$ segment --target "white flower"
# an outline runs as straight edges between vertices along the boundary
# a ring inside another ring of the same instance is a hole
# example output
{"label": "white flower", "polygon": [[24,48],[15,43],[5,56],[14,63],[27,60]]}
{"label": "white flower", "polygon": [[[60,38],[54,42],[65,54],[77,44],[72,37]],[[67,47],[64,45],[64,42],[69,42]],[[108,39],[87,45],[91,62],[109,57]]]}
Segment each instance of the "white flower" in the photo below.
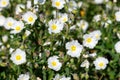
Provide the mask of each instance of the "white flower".
{"label": "white flower", "polygon": [[[35,13],[39,12],[39,6],[37,5],[35,6],[33,6],[35,7],[30,9],[33,9],[32,12]],[[42,13],[41,12],[41,14],[42,14]],[[39,15],[40,15],[40,14],[39,13]]]}
{"label": "white flower", "polygon": [[43,57],[42,56],[42,53],[39,53],[39,58]]}
{"label": "white flower", "polygon": [[45,0],[40,0],[38,2],[41,4],[43,4],[47,1]]}
{"label": "white flower", "polygon": [[35,5],[38,4],[38,0],[34,0],[34,3]]}
{"label": "white flower", "polygon": [[14,29],[10,32],[13,34],[19,33],[23,30],[24,26],[24,23],[21,21],[15,21],[15,24],[14,22],[12,29]]}
{"label": "white flower", "polygon": [[81,8],[81,7],[83,3],[84,2],[80,1],[78,3],[78,7]]}
{"label": "white flower", "polygon": [[103,25],[106,29],[112,22],[110,19],[105,22],[102,22],[102,27]]}
{"label": "white flower", "polygon": [[71,78],[69,77],[65,77],[64,75],[60,76],[61,75],[57,74],[56,73],[55,78],[52,79],[55,80],[71,80]]}
{"label": "white flower", "polygon": [[4,16],[0,15],[0,26],[3,26],[5,21],[6,20]]}
{"label": "white flower", "polygon": [[120,38],[120,33],[118,31],[117,36],[119,40]]}
{"label": "white flower", "polygon": [[69,77],[64,77],[59,80],[71,80],[71,78]]}
{"label": "white flower", "polygon": [[94,63],[96,70],[105,69],[108,63],[108,59],[107,59],[103,57],[99,57],[92,63]]}
{"label": "white flower", "polygon": [[9,4],[9,0],[0,0],[0,7],[3,8],[8,6]]}
{"label": "white flower", "polygon": [[30,78],[29,74],[27,73],[25,74],[20,74],[18,78],[16,79],[19,80],[29,80]]}
{"label": "white flower", "polygon": [[102,4],[104,2],[108,2],[110,0],[95,0],[93,1],[97,4]]}
{"label": "white flower", "polygon": [[25,5],[23,4],[19,4],[16,6],[15,13],[18,14],[19,14],[23,12],[22,8],[23,9],[25,9]]}
{"label": "white flower", "polygon": [[80,66],[82,67],[89,68],[90,63],[89,62],[88,60],[84,60],[81,64]]}
{"label": "white flower", "polygon": [[22,64],[26,62],[26,55],[25,51],[24,51],[20,49],[16,49],[16,51],[12,53],[11,52],[11,57],[10,58],[13,62],[14,64],[18,65]]}
{"label": "white flower", "polygon": [[60,21],[64,23],[68,21],[68,14],[67,13],[61,14],[63,13],[59,13],[59,17]]}
{"label": "white flower", "polygon": [[94,35],[86,34],[83,36],[84,42],[83,40],[83,45],[91,49],[93,49],[96,45],[98,43],[98,39],[97,41],[95,37],[92,36]]}
{"label": "white flower", "polygon": [[[27,4],[26,5],[29,10],[32,6],[32,2],[31,1],[27,1]],[[36,0],[34,0],[34,1],[35,1]]]}
{"label": "white flower", "polygon": [[77,4],[74,0],[70,0],[69,2],[68,0],[68,11],[71,12],[77,9]]}
{"label": "white flower", "polygon": [[3,37],[2,35],[2,40],[4,43],[8,41],[8,37],[9,36],[5,35]]}
{"label": "white flower", "polygon": [[61,21],[57,20],[51,20],[48,22],[49,28],[48,29],[50,34],[53,33],[58,33],[62,30],[63,30],[64,25]]}
{"label": "white flower", "polygon": [[34,5],[36,5],[40,3],[40,5],[41,5],[45,4],[46,0],[34,0]]}
{"label": "white flower", "polygon": [[58,74],[57,73],[53,79],[54,80],[58,80],[63,76],[61,76]]}
{"label": "white flower", "polygon": [[104,0],[95,0],[93,1],[97,4],[100,4],[104,2]]}
{"label": "white flower", "polygon": [[88,26],[88,22],[84,20],[81,20],[81,21],[77,23],[77,26],[81,28],[84,32],[87,30]]}
{"label": "white flower", "polygon": [[0,40],[0,46],[4,45],[3,44]]}
{"label": "white flower", "polygon": [[96,38],[96,40],[100,40],[101,38],[101,36],[102,34],[100,30],[96,30],[94,31],[89,34]]}
{"label": "white flower", "polygon": [[70,28],[70,30],[72,30],[76,29],[76,25],[72,25]]}
{"label": "white flower", "polygon": [[61,45],[61,43],[62,42],[58,41],[54,44],[57,45]]}
{"label": "white flower", "polygon": [[101,20],[101,16],[102,15],[98,14],[94,16],[93,19],[96,23],[97,22]]}
{"label": "white flower", "polygon": [[0,51],[7,49],[6,48],[3,44],[0,49]]}
{"label": "white flower", "polygon": [[118,0],[113,0],[114,3],[118,2],[116,1]]}
{"label": "white flower", "polygon": [[53,10],[52,13],[54,17],[55,19],[57,15],[57,11],[55,10]]}
{"label": "white flower", "polygon": [[52,6],[57,8],[58,9],[62,9],[64,7],[65,1],[63,0],[52,0]]}
{"label": "white flower", "polygon": [[6,18],[4,25],[5,29],[10,30],[13,26],[13,25],[15,22],[15,20],[11,17],[7,17],[9,18]]}
{"label": "white flower", "polygon": [[36,14],[32,13],[34,12],[29,11],[27,12],[23,15],[22,14],[22,19],[27,22],[27,23],[33,25],[31,24],[35,24],[34,23],[37,18]]}
{"label": "white flower", "polygon": [[37,80],[43,80],[39,77],[37,77]]}
{"label": "white flower", "polygon": [[[112,7],[111,3],[107,2],[109,3],[106,3],[106,9],[107,9],[111,10],[112,8]],[[114,10],[115,10],[115,9],[114,8]]]}
{"label": "white flower", "polygon": [[48,67],[56,71],[59,71],[61,69],[62,65],[58,59],[58,56],[51,56],[53,57],[49,57],[48,60]]}
{"label": "white flower", "polygon": [[116,21],[120,21],[120,11],[118,11],[115,13],[115,17]]}
{"label": "white flower", "polygon": [[13,53],[14,49],[12,48],[10,48],[9,51],[10,54]]}
{"label": "white flower", "polygon": [[25,33],[26,36],[28,36],[32,33],[28,30],[26,30]]}
{"label": "white flower", "polygon": [[15,37],[11,34],[10,37],[12,39]]}
{"label": "white flower", "polygon": [[90,57],[95,57],[97,55],[96,52],[92,52],[94,53],[90,53],[89,56]]}
{"label": "white flower", "polygon": [[114,45],[116,46],[114,46],[117,53],[120,53],[120,41],[119,41]]}
{"label": "white flower", "polygon": [[88,58],[90,56],[87,54],[83,54],[83,58]]}
{"label": "white flower", "polygon": [[67,53],[69,55],[72,57],[79,57],[81,52],[82,52],[83,48],[83,46],[79,44],[77,40],[72,40],[74,41],[68,42],[66,44],[66,49],[68,50]]}
{"label": "white flower", "polygon": [[51,44],[52,43],[48,41],[44,43],[43,46],[46,46]]}

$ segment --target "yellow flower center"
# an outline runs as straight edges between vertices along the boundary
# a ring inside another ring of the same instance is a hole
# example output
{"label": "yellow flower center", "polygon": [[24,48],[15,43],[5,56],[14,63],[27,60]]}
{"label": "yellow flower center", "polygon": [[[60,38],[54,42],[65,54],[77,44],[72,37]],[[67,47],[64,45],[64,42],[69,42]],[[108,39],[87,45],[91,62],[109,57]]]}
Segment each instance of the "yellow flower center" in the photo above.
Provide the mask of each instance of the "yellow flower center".
{"label": "yellow flower center", "polygon": [[85,11],[83,9],[81,12],[80,10],[80,14],[82,17],[85,16]]}
{"label": "yellow flower center", "polygon": [[85,26],[84,22],[81,26],[81,27],[83,30]]}
{"label": "yellow flower center", "polygon": [[105,66],[104,65],[103,61],[102,63],[101,61],[98,65],[101,67]]}
{"label": "yellow flower center", "polygon": [[63,22],[66,22],[67,20],[67,18],[63,18]]}
{"label": "yellow flower center", "polygon": [[86,42],[87,41],[89,43],[91,43],[92,39],[93,38],[87,38]]}
{"label": "yellow flower center", "polygon": [[58,7],[59,7],[61,3],[58,1],[56,3],[55,1],[55,5]]}
{"label": "yellow flower center", "polygon": [[10,21],[8,24],[9,27],[13,25]]}
{"label": "yellow flower center", "polygon": [[7,2],[3,0],[2,3],[2,5],[6,5],[7,3]]}
{"label": "yellow flower center", "polygon": [[51,30],[56,30],[57,29],[57,25],[55,24],[53,24],[51,28],[53,29]]}
{"label": "yellow flower center", "polygon": [[28,19],[29,22],[33,22],[33,20],[34,20],[32,16],[31,15]]}
{"label": "yellow flower center", "polygon": [[18,31],[22,30],[21,29],[21,27],[20,26],[16,26],[15,30]]}
{"label": "yellow flower center", "polygon": [[16,60],[21,60],[22,59],[21,55],[16,55]]}
{"label": "yellow flower center", "polygon": [[53,61],[52,63],[52,67],[53,65],[54,67],[58,65],[57,64],[56,61]]}
{"label": "yellow flower center", "polygon": [[76,46],[74,45],[72,46],[71,47],[71,51],[76,51]]}

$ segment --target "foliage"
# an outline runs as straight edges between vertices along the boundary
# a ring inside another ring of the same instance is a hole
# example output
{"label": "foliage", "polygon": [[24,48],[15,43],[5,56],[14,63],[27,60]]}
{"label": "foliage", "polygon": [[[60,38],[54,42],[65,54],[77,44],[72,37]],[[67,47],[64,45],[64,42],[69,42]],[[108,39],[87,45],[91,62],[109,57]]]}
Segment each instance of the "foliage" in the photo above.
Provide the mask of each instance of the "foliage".
{"label": "foliage", "polygon": [[[14,18],[16,20],[21,20],[24,22],[24,26],[25,28],[19,33],[15,34],[11,34],[11,30],[5,30],[4,25],[0,27],[0,35],[1,37],[0,42],[2,43],[0,46],[1,47],[0,52],[0,80],[15,80],[17,79],[19,75],[24,73],[29,72],[30,76],[30,80],[35,80],[39,77],[43,80],[52,80],[55,76],[57,74],[64,75],[67,77],[71,77],[71,80],[103,80],[101,79],[108,80],[115,80],[120,79],[120,53],[117,53],[114,46],[119,40],[120,29],[120,25],[119,21],[116,21],[115,12],[119,11],[119,1],[115,3],[115,2],[109,0],[108,2],[104,2],[101,4],[95,4],[94,1],[88,0],[75,0],[77,7],[71,11],[68,10],[70,6],[69,6],[70,1],[69,1],[64,4],[64,8],[60,9],[58,9],[52,6],[52,1],[50,0],[46,0],[44,4],[41,5],[40,3],[36,4],[34,4],[34,0],[31,0],[32,4],[30,8],[27,8],[27,4],[27,0],[10,0],[10,1],[9,5],[1,10],[0,14],[4,16],[5,18],[10,17]],[[97,44],[93,49],[84,46],[84,48],[81,53],[80,57],[76,58],[77,57],[71,57],[71,56],[67,54],[66,43],[71,41],[74,40],[78,40],[79,43],[83,45],[83,40],[84,42],[83,36],[90,33],[95,30],[100,30],[102,34],[100,39]],[[48,30],[49,26],[48,24],[50,20],[58,18],[54,16],[54,12],[55,10],[57,17],[59,12],[68,14],[68,20],[65,24],[64,22],[64,27],[62,31],[59,32],[61,33],[52,33],[50,34]],[[25,51],[26,55],[26,63],[19,65],[14,64],[10,58],[12,53],[19,48]],[[48,67],[48,58],[55,55],[59,56],[59,60],[62,64],[62,68],[58,71],[53,70]],[[100,56],[107,58],[109,62],[104,70],[96,70],[93,61]],[[27,11],[31,11],[37,15],[37,19],[35,21],[33,25],[29,24],[25,24],[27,23],[22,19],[22,15]],[[79,20],[84,20],[88,22],[89,25],[86,31],[84,31],[76,24],[81,21]],[[26,8],[21,8],[22,12],[18,15],[15,13],[16,7],[19,4],[23,4]],[[89,68],[82,67],[80,66],[82,62],[87,59],[90,63]],[[102,15],[101,16],[101,19],[97,22],[93,20],[93,17],[98,14]],[[8,37],[7,42],[4,42],[3,38],[2,38],[5,34]],[[31,34],[27,37],[25,33],[26,30],[30,31]],[[94,54],[92,53],[96,53],[97,55],[93,57],[90,57],[89,54]],[[78,7],[78,2],[82,2],[82,6]],[[104,23],[108,23],[108,24],[106,28]],[[111,19],[111,23],[106,22]],[[10,52],[11,48],[14,49],[12,52]],[[76,27],[72,29],[71,29],[74,25]]]}

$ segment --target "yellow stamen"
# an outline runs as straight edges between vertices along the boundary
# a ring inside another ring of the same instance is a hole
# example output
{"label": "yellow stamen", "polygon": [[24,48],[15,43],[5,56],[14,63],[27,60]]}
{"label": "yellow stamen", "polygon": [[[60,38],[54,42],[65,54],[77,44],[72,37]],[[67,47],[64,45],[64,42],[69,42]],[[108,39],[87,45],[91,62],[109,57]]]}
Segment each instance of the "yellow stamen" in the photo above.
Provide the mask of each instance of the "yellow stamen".
{"label": "yellow stamen", "polygon": [[57,25],[55,24],[53,24],[51,28],[53,29],[51,30],[56,30],[57,29]]}
{"label": "yellow stamen", "polygon": [[105,66],[104,65],[103,61],[102,63],[101,61],[98,65],[101,67]]}
{"label": "yellow stamen", "polygon": [[30,16],[28,19],[29,22],[33,22],[34,18],[33,20],[33,17]]}
{"label": "yellow stamen", "polygon": [[16,26],[15,30],[18,31],[22,30],[21,29],[21,27],[20,26]]}
{"label": "yellow stamen", "polygon": [[8,3],[6,1],[2,1],[2,5],[6,5]]}
{"label": "yellow stamen", "polygon": [[52,67],[53,65],[54,67],[58,65],[57,64],[54,60],[52,63]]}
{"label": "yellow stamen", "polygon": [[82,25],[81,23],[81,27],[83,30],[85,26],[84,22]]}
{"label": "yellow stamen", "polygon": [[71,46],[71,51],[76,51],[76,46],[72,45],[74,46]]}
{"label": "yellow stamen", "polygon": [[56,4],[55,5],[58,7],[60,6],[60,2],[58,1],[54,3]]}
{"label": "yellow stamen", "polygon": [[21,55],[16,55],[16,60],[21,60],[22,56],[21,58]]}
{"label": "yellow stamen", "polygon": [[8,24],[9,27],[13,25],[10,21]]}
{"label": "yellow stamen", "polygon": [[67,20],[67,18],[65,18],[64,17],[63,22],[66,22]]}
{"label": "yellow stamen", "polygon": [[91,43],[92,39],[91,38],[87,38],[86,42],[87,41],[89,43]]}

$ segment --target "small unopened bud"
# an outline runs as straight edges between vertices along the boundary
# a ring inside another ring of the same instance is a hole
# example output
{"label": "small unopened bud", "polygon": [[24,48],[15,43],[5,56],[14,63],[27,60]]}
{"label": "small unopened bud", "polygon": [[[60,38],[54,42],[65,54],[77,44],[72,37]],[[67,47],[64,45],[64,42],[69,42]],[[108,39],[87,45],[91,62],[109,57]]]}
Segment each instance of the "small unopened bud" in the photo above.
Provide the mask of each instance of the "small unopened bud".
{"label": "small unopened bud", "polygon": [[25,33],[26,36],[28,36],[32,33],[30,31],[26,30]]}
{"label": "small unopened bud", "polygon": [[89,76],[86,72],[85,76],[86,80],[88,80]]}
{"label": "small unopened bud", "polygon": [[37,80],[43,80],[39,77],[37,77]]}
{"label": "small unopened bud", "polygon": [[118,2],[116,1],[118,0],[113,0],[114,3]]}
{"label": "small unopened bud", "polygon": [[77,74],[75,74],[77,73],[73,74],[73,79],[75,80],[79,80],[79,78]]}
{"label": "small unopened bud", "polygon": [[40,59],[42,55],[40,52],[39,55]]}
{"label": "small unopened bud", "polygon": [[2,35],[2,40],[5,44],[8,40],[8,36],[6,35],[5,35],[3,37]]}

